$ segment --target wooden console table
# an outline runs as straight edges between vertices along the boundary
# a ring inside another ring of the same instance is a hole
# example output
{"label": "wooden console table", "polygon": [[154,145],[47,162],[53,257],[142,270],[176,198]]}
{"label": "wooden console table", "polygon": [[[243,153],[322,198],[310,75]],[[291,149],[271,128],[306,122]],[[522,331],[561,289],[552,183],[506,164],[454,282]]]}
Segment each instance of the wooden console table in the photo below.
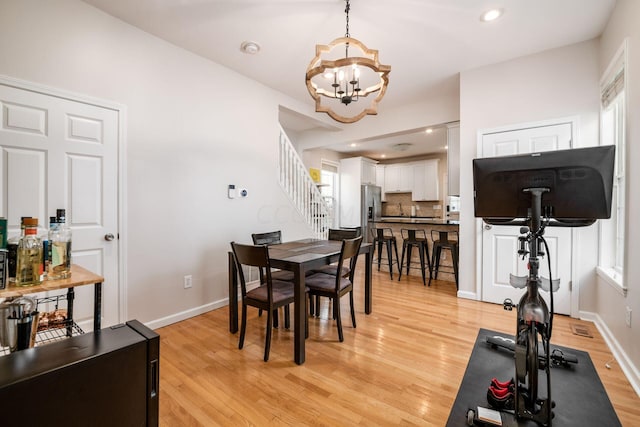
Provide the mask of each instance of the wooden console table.
{"label": "wooden console table", "polygon": [[69,321],[73,321],[73,315],[74,287],[91,284],[94,284],[94,332],[101,329],[102,284],[105,281],[103,277],[93,273],[78,265],[73,264],[71,268],[72,273],[70,277],[65,279],[51,280],[45,280],[39,285],[20,287],[12,285],[0,291],[0,298],[12,298],[42,292],[67,289],[67,317]]}

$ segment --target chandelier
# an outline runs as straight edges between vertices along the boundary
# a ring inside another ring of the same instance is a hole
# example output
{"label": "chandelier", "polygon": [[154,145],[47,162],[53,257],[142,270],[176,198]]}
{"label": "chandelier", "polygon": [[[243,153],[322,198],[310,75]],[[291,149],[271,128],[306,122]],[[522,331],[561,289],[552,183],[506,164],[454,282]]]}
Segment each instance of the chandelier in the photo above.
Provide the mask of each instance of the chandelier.
{"label": "chandelier", "polygon": [[[369,49],[360,41],[349,36],[349,24],[350,0],[346,0],[346,30],[345,37],[337,38],[327,45],[316,45],[316,55],[311,61],[307,68],[305,81],[308,91],[315,100],[316,112],[324,112],[337,121],[343,123],[353,123],[368,115],[377,115],[377,105],[384,95],[388,84],[388,76],[392,67],[379,63],[377,50]],[[359,109],[353,108],[352,104],[360,101],[361,97],[365,104]],[[351,47],[353,56],[348,55]],[[344,47],[344,57],[340,56]]]}

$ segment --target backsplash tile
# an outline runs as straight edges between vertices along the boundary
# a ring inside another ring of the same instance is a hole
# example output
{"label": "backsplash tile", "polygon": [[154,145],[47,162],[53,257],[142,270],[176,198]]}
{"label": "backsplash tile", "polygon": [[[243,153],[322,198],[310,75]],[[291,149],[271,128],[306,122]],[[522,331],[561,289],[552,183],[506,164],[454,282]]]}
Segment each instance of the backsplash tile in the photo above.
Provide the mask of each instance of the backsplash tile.
{"label": "backsplash tile", "polygon": [[416,216],[425,217],[433,217],[442,218],[443,214],[443,209],[437,210],[432,208],[435,205],[439,205],[443,208],[443,203],[441,201],[419,202],[415,202],[411,200],[411,193],[386,193],[386,202],[382,202],[382,216],[401,216],[402,213],[405,216],[411,216],[411,206],[416,206]]}

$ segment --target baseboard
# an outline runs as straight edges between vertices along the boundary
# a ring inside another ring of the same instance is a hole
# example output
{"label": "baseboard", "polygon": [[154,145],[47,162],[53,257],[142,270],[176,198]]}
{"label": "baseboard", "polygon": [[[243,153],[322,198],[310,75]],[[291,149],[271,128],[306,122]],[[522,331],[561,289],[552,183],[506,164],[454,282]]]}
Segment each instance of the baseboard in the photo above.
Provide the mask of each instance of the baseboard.
{"label": "baseboard", "polygon": [[637,395],[640,396],[640,374],[638,370],[602,318],[596,313],[581,311],[579,313],[580,319],[593,322],[602,336],[612,353]]}
{"label": "baseboard", "polygon": [[[223,298],[223,299],[199,306],[158,319],[145,323],[145,325],[151,329],[156,329],[194,317],[208,312],[213,310],[227,306],[229,303],[229,298]],[[259,280],[255,280],[247,283],[247,292],[259,286]],[[238,301],[240,301],[242,295],[238,295]]]}
{"label": "baseboard", "polygon": [[165,317],[148,322],[145,322],[145,326],[155,330],[156,329],[191,318],[222,307],[227,306],[229,301],[227,297],[220,300],[189,309],[181,312],[175,313]]}
{"label": "baseboard", "polygon": [[475,292],[463,291],[459,291],[461,290],[457,291],[457,297],[460,298],[474,300],[478,300],[478,296]]}

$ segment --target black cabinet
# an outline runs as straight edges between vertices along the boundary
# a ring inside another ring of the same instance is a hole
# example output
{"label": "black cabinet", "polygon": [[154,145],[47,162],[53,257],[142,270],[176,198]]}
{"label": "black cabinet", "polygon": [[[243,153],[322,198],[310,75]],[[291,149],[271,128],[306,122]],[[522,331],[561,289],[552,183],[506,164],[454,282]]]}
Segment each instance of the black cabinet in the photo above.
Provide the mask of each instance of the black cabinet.
{"label": "black cabinet", "polygon": [[159,378],[159,335],[133,319],[129,322],[42,346],[20,351],[0,358],[0,399],[3,409],[0,419],[1,425],[69,426],[158,426]]}

